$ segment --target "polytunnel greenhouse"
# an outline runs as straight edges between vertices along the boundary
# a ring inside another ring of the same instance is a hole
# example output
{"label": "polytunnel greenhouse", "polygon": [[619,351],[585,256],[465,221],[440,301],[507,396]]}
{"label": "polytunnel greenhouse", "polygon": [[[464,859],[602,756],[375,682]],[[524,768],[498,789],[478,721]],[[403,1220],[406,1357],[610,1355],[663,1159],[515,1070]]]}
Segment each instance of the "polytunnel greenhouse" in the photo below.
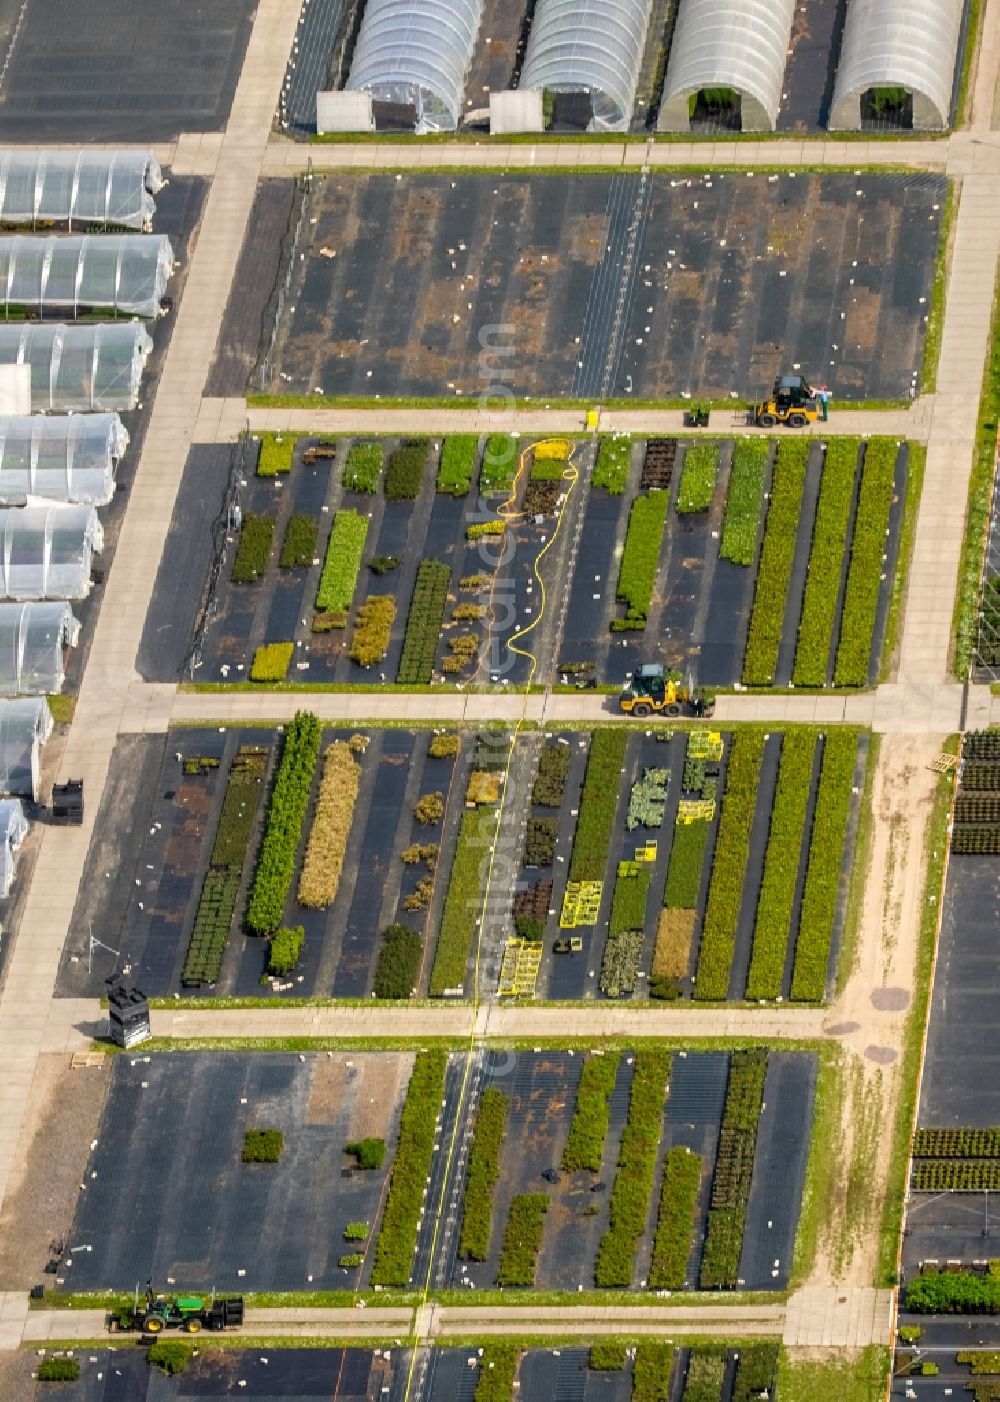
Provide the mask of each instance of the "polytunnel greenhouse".
{"label": "polytunnel greenhouse", "polygon": [[392,125],[412,125],[418,132],[456,130],[462,113],[462,97],[483,9],[482,0],[368,0],[355,49],[347,89],[370,92],[374,104],[384,103],[396,108]]}
{"label": "polytunnel greenhouse", "polygon": [[16,504],[31,496],[78,504],[107,505],[114,493],[116,467],[130,439],[117,413],[97,413],[55,417],[0,415],[0,506]]}
{"label": "polytunnel greenhouse", "polygon": [[0,323],[0,364],[29,364],[31,368],[31,411],[127,411],[136,407],[143,370],[153,343],[147,331],[139,322],[69,325],[58,323]]}
{"label": "polytunnel greenhouse", "polygon": [[744,131],[774,131],[782,95],[784,75],[796,0],[681,0],[669,59],[657,124],[661,131],[689,131],[693,120]]}
{"label": "polytunnel greenhouse", "polygon": [[28,831],[28,825],[20,800],[16,798],[0,800],[0,898],[6,898],[9,894],[15,873],[17,852]]}
{"label": "polytunnel greenhouse", "polygon": [[9,315],[64,313],[76,316],[85,311],[115,312],[130,316],[154,317],[158,311],[172,270],[173,252],[168,237],[139,234],[38,236],[26,235],[0,236],[0,304]]}
{"label": "polytunnel greenhouse", "polygon": [[155,212],[154,196],[164,183],[159,165],[149,150],[91,151],[37,151],[0,149],[0,226],[78,225],[124,228],[141,232],[150,230]]}
{"label": "polytunnel greenhouse", "polygon": [[533,21],[519,84],[520,89],[584,94],[590,97],[589,129],[605,131],[626,131],[632,118],[639,72],[653,0],[540,0]]}
{"label": "polytunnel greenhouse", "polygon": [[0,793],[38,799],[40,795],[40,769],[41,751],[53,728],[53,719],[47,700],[43,698],[0,699]]}
{"label": "polytunnel greenhouse", "polygon": [[859,130],[864,125],[898,125],[920,130],[941,130],[949,125],[963,11],[963,0],[849,0],[829,122],[831,130]]}
{"label": "polytunnel greenhouse", "polygon": [[64,650],[77,644],[80,626],[66,601],[36,601],[30,602],[0,603],[0,695],[42,695],[61,691],[65,679]]}
{"label": "polytunnel greenhouse", "polygon": [[96,510],[92,507],[50,503],[45,505],[0,509],[0,598],[12,600],[52,599],[81,599],[89,593],[92,556],[103,548],[103,534]]}

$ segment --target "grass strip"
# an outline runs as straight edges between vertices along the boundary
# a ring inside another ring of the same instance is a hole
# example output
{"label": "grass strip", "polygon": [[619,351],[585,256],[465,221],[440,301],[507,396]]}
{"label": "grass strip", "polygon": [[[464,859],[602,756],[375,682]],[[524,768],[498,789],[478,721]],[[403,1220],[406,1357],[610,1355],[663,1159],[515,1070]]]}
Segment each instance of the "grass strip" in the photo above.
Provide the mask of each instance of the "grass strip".
{"label": "grass strip", "polygon": [[837,909],[843,854],[851,802],[857,746],[856,735],[832,727],[825,735],[821,771],[810,839],[808,862],[797,936],[790,995],[793,1001],[820,1001],[824,998],[832,935]]}
{"label": "grass strip", "polygon": [[755,686],[768,686],[773,684],[776,671],[804,488],[809,445],[807,440],[786,439],[779,442],[773,473],[771,494],[757,576],[742,677],[744,684]]}
{"label": "grass strip", "polygon": [[898,446],[894,439],[871,439],[866,446],[851,552],[833,681],[838,686],[864,686],[867,682],[888,531]]}
{"label": "grass strip", "polygon": [[739,439],[734,450],[724,516],[720,552],[722,558],[738,565],[748,567],[752,565],[756,551],[770,446],[766,438]]}
{"label": "grass strip", "polygon": [[425,685],[430,682],[446,605],[451,575],[450,566],[434,559],[423,559],[418,567],[404,637],[396,683]]}
{"label": "grass strip", "polygon": [[679,514],[691,514],[707,510],[711,503],[715,490],[719,455],[717,443],[704,443],[688,446],[684,454],[677,498],[677,510]]}
{"label": "grass strip", "polygon": [[343,627],[354,595],[368,531],[368,518],[353,510],[343,510],[336,513],[328,544],[317,593],[316,606],[319,610],[343,616]]}
{"label": "grass strip", "polygon": [[736,929],[741,907],[751,828],[755,815],[757,791],[765,741],[764,731],[740,730],[734,734],[726,774],[726,787],[710,881],[697,968],[694,996],[700,1000],[725,1000],[728,995],[729,976],[735,947]]}
{"label": "grass strip", "polygon": [[700,1276],[701,1289],[731,1287],[737,1284],[747,1208],[750,1192],[759,1118],[761,1111],[767,1066],[767,1050],[762,1048],[733,1052],[713,1177],[712,1192]]}
{"label": "grass strip", "polygon": [[437,1122],[444,1086],[447,1054],[439,1049],[417,1053],[401,1114],[398,1144],[392,1168],[385,1208],[377,1241],[371,1279],[373,1285],[405,1286],[409,1281],[427,1178],[431,1170]]}
{"label": "grass strip", "polygon": [[826,450],[811,547],[792,677],[794,683],[799,686],[822,687],[826,682],[857,470],[859,440],[831,438]]}
{"label": "grass strip", "polygon": [[669,501],[668,491],[652,490],[646,495],[637,496],[632,504],[620,566],[616,594],[617,600],[627,606],[627,618],[612,621],[612,631],[644,628],[654,590]]}
{"label": "grass strip", "polygon": [[614,822],[622,768],[624,764],[628,735],[623,729],[609,728],[593,732],[581,796],[568,881],[602,880]]}
{"label": "grass strip", "polygon": [[627,1120],[621,1136],[617,1169],[609,1206],[609,1225],[599,1245],[595,1266],[595,1284],[602,1288],[628,1288],[631,1282],[637,1245],[645,1230],[654,1181],[671,1060],[669,1051],[643,1050],[636,1054]]}
{"label": "grass strip", "polygon": [[748,998],[777,998],[781,992],[804,834],[818,734],[817,730],[804,728],[786,731],[784,735],[762,880],[759,894],[746,994]]}
{"label": "grass strip", "polygon": [[360,783],[360,771],[347,741],[335,741],[326,750],[316,804],[297,890],[298,904],[313,909],[327,908],[333,901],[338,888]]}
{"label": "grass strip", "polygon": [[469,1156],[464,1198],[459,1253],[462,1258],[481,1262],[488,1258],[492,1226],[494,1188],[499,1176],[501,1146],[504,1137],[509,1106],[508,1097],[499,1089],[487,1088],[482,1094],[477,1112],[472,1144]]}
{"label": "grass strip", "polygon": [[464,987],[470,952],[482,906],[486,859],[496,834],[496,811],[490,808],[464,812],[462,817],[429,985],[430,996],[437,997]]}
{"label": "grass strip", "polygon": [[281,924],[284,906],[294,873],[296,853],[308,805],[313,773],[320,748],[320,725],[316,715],[300,710],[286,728],[280,762],[270,802],[246,919],[248,929],[254,934],[269,934]]}
{"label": "grass strip", "polygon": [[614,1054],[591,1057],[583,1066],[577,1090],[575,1109],[562,1155],[561,1166],[565,1172],[574,1172],[585,1168],[597,1174],[600,1170],[610,1119],[609,1102],[617,1078],[619,1058]]}
{"label": "grass strip", "polygon": [[669,1150],[665,1158],[658,1217],[652,1253],[648,1284],[651,1289],[679,1290],[684,1287],[693,1234],[702,1167],[702,1159],[685,1146],[677,1146]]}
{"label": "grass strip", "polygon": [[546,1193],[528,1193],[515,1196],[512,1200],[499,1257],[497,1283],[501,1286],[534,1286],[538,1252],[541,1247],[545,1217],[550,1203]]}

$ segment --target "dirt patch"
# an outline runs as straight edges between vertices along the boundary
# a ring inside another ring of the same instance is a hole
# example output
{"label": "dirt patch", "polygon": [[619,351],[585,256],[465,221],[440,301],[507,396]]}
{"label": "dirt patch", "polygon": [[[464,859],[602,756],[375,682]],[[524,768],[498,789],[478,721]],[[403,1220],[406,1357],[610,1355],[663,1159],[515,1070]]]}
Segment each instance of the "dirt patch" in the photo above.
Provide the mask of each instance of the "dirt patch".
{"label": "dirt patch", "polygon": [[26,1120],[22,1128],[0,1219],[0,1290],[22,1290],[45,1280],[43,1269],[49,1254],[50,1241],[66,1238],[71,1229],[91,1144],[96,1136],[109,1080],[107,1066],[71,1071],[68,1057],[60,1053],[39,1056],[32,1084]]}
{"label": "dirt patch", "polygon": [[352,1140],[370,1137],[388,1139],[395,1111],[401,1100],[413,1068],[414,1055],[408,1053],[393,1056],[381,1054],[356,1060],[358,1074],[353,1086],[354,1102],[350,1110],[349,1133]]}

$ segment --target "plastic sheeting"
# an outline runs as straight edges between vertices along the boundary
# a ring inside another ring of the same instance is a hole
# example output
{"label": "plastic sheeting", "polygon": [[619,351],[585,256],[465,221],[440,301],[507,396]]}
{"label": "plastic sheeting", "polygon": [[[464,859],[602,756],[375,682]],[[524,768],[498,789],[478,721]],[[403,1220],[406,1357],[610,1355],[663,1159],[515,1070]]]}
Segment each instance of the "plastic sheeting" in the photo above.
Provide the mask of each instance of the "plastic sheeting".
{"label": "plastic sheeting", "polygon": [[150,150],[92,151],[53,151],[0,150],[0,224],[7,226],[55,224],[111,226],[147,232],[152,226],[155,207],[153,197],[164,183],[159,165]]}
{"label": "plastic sheeting", "polygon": [[563,92],[585,91],[591,94],[593,106],[592,130],[626,131],[632,118],[639,72],[653,0],[539,0],[532,26],[518,87]]}
{"label": "plastic sheeting", "polygon": [[28,496],[78,504],[106,505],[114,495],[115,469],[130,439],[118,414],[98,413],[64,417],[30,416],[0,416],[0,507],[20,503]]}
{"label": "plastic sheeting", "polygon": [[29,364],[31,368],[31,411],[125,411],[135,409],[144,366],[153,343],[146,329],[138,322],[68,325],[61,323],[0,323],[0,364]]}
{"label": "plastic sheeting", "polygon": [[0,598],[19,600],[44,599],[81,599],[89,592],[92,556],[103,548],[103,532],[94,507],[50,504],[0,509]]}
{"label": "plastic sheeting", "polygon": [[0,603],[0,695],[42,695],[61,691],[65,678],[64,651],[78,642],[80,627],[67,601],[40,602]]}
{"label": "plastic sheeting", "polygon": [[702,89],[731,88],[740,94],[743,131],[774,130],[782,95],[785,66],[794,15],[795,0],[681,0],[657,124],[659,130],[682,131],[690,129],[688,98]]}
{"label": "plastic sheeting", "polygon": [[53,721],[47,700],[43,698],[0,699],[0,793],[38,799],[40,795],[40,766],[41,750],[52,731]]}
{"label": "plastic sheeting", "polygon": [[28,824],[19,798],[0,799],[0,898],[6,898],[9,894],[15,873],[16,853],[28,831]]}
{"label": "plastic sheeting", "polygon": [[462,111],[463,92],[482,15],[483,0],[368,0],[354,53],[347,89],[369,91],[373,100],[410,105],[416,109],[417,131],[456,130]]}
{"label": "plastic sheeting", "polygon": [[829,124],[831,130],[856,130],[861,128],[861,96],[873,88],[905,88],[913,97],[913,128],[919,130],[941,130],[949,124],[964,0],[849,0]]}
{"label": "plastic sheeting", "polygon": [[36,236],[28,235],[0,236],[0,307],[77,314],[83,308],[148,317],[156,316],[172,270],[173,252],[169,239],[163,235],[96,235]]}

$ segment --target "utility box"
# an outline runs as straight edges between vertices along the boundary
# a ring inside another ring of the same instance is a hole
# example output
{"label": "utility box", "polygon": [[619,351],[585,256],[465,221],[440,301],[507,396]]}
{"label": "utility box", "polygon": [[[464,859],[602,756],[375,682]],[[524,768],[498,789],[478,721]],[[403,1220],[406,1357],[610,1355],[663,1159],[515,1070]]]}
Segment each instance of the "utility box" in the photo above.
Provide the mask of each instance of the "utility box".
{"label": "utility box", "polygon": [[54,785],[52,792],[52,821],[57,824],[66,825],[82,825],[84,816],[83,780],[70,780],[63,784]]}
{"label": "utility box", "polygon": [[105,981],[108,991],[110,1039],[117,1045],[127,1050],[151,1038],[151,1029],[148,1000],[144,994],[119,975]]}

